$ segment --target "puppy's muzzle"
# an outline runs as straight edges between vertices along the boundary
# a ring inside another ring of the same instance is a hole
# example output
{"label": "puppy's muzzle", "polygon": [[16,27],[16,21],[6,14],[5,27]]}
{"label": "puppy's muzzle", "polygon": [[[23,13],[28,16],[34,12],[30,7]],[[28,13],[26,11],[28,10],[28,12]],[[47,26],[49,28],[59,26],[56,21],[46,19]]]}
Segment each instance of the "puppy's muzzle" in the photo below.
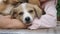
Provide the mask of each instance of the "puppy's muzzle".
{"label": "puppy's muzzle", "polygon": [[31,21],[30,17],[26,17],[25,20],[28,25]]}

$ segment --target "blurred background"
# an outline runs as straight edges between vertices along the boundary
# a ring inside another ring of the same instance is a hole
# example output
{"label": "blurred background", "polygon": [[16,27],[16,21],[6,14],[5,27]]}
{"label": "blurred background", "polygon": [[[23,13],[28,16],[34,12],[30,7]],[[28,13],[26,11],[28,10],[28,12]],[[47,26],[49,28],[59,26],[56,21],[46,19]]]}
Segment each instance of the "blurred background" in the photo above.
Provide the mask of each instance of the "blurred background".
{"label": "blurred background", "polygon": [[60,0],[58,0],[57,9],[57,18],[60,22]]}

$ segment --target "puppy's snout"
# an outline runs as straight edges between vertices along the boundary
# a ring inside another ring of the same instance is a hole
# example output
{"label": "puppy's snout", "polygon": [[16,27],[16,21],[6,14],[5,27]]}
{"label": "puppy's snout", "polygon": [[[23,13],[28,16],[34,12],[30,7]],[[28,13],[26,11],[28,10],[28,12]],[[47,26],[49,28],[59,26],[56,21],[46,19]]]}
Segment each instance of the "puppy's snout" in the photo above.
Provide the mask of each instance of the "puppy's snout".
{"label": "puppy's snout", "polygon": [[30,17],[26,17],[25,20],[26,22],[30,22]]}

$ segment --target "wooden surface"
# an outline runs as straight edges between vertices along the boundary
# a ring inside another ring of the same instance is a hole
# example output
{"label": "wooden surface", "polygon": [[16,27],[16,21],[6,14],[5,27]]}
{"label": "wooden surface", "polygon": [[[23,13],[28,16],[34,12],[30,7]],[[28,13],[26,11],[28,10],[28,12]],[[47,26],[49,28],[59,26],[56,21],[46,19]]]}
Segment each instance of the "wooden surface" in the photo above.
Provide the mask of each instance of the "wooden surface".
{"label": "wooden surface", "polygon": [[48,29],[40,29],[34,30],[22,29],[0,29],[0,34],[60,34],[60,21],[58,21],[58,24],[56,28]]}

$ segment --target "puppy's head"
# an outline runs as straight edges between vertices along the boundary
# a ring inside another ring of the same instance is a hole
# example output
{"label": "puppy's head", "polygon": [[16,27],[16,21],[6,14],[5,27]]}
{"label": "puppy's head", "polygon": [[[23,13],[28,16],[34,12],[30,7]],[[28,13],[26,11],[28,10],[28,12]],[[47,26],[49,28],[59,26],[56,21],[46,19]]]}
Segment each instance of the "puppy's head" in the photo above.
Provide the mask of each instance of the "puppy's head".
{"label": "puppy's head", "polygon": [[22,3],[22,4],[15,8],[11,11],[12,17],[16,18],[22,21],[23,23],[27,24],[31,24],[31,23],[34,19],[36,17],[40,18],[40,17],[42,14],[42,10],[36,5],[34,5],[26,3]]}

